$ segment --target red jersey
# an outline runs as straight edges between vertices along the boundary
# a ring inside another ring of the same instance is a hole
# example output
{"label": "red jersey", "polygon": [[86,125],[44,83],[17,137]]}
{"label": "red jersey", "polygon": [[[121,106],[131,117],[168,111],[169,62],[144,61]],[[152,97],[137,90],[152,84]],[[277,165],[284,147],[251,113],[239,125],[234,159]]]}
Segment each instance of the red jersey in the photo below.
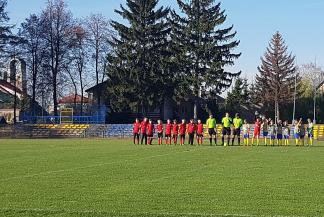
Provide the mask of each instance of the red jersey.
{"label": "red jersey", "polygon": [[186,124],[180,124],[179,127],[179,134],[181,135],[185,135],[186,133]]}
{"label": "red jersey", "polygon": [[163,124],[158,124],[156,127],[157,132],[159,133],[163,133]]}
{"label": "red jersey", "polygon": [[261,123],[262,125],[261,121],[256,121],[255,124],[254,130],[256,131],[260,131],[261,129]]}
{"label": "red jersey", "polygon": [[193,123],[189,123],[187,126],[187,130],[188,134],[190,134],[195,133],[196,129],[196,125]]}
{"label": "red jersey", "polygon": [[178,135],[179,129],[179,128],[178,124],[173,124],[172,127],[172,131],[173,135]]}
{"label": "red jersey", "polygon": [[141,124],[140,122],[137,123],[136,121],[133,125],[133,132],[134,134],[138,134],[140,132]]}
{"label": "red jersey", "polygon": [[153,135],[154,133],[154,125],[149,123],[147,125],[147,135]]}
{"label": "red jersey", "polygon": [[165,134],[167,135],[171,135],[172,128],[172,124],[166,124]]}
{"label": "red jersey", "polygon": [[197,127],[197,134],[202,135],[204,130],[203,124],[201,123],[202,124],[198,124]]}
{"label": "red jersey", "polygon": [[144,121],[142,121],[141,124],[141,132],[142,134],[147,132],[147,127],[148,123]]}

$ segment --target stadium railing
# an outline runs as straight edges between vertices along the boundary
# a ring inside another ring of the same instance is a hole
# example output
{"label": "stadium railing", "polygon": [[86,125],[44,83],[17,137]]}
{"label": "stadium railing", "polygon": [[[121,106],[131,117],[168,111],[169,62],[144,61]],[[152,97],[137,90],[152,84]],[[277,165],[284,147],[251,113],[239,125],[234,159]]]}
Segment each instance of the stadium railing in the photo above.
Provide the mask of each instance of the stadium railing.
{"label": "stadium railing", "polygon": [[22,119],[23,123],[32,124],[60,124],[64,123],[79,124],[104,124],[105,122],[105,116],[23,116]]}
{"label": "stadium railing", "polygon": [[0,128],[0,137],[13,138],[61,138],[78,137],[76,138],[84,137],[86,131],[90,125],[86,124],[38,124],[32,125],[21,124],[17,125],[9,125]]}
{"label": "stadium railing", "polygon": [[[13,138],[53,138],[76,137],[80,138],[84,137],[117,138],[128,138],[132,136],[132,124],[70,124],[20,124],[16,125],[5,125],[0,127],[0,137]],[[314,130],[314,138],[317,140],[324,140],[324,125],[315,125]],[[222,126],[217,124],[217,136],[221,138],[222,130]],[[254,129],[253,126],[250,131],[250,135],[252,139]],[[291,128],[291,138],[293,138],[293,128]],[[208,137],[207,129],[203,134]]]}

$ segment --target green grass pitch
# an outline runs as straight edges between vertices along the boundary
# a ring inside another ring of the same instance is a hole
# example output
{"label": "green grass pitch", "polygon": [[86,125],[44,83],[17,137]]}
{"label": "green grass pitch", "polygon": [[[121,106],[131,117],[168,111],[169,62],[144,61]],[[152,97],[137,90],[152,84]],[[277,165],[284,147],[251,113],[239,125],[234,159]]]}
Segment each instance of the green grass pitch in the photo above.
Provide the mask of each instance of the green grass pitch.
{"label": "green grass pitch", "polygon": [[324,143],[317,143],[312,147],[215,147],[205,146],[201,147],[177,146],[135,146],[126,140],[91,140],[71,139],[69,140],[0,140],[0,216],[12,217],[23,216],[85,217],[128,216],[138,217],[161,216],[171,217],[188,216],[194,217],[221,216],[247,217],[252,216],[278,216],[282,217],[303,216],[324,216]]}

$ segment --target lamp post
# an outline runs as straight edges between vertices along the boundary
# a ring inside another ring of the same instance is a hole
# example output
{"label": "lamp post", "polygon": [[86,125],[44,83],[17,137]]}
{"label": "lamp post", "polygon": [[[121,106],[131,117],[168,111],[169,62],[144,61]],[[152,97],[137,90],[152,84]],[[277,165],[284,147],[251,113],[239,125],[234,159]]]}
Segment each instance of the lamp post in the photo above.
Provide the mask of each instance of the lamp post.
{"label": "lamp post", "polygon": [[294,99],[293,108],[293,112],[292,123],[293,123],[295,119],[296,109],[296,102],[297,88],[297,70],[295,73],[294,89]]}

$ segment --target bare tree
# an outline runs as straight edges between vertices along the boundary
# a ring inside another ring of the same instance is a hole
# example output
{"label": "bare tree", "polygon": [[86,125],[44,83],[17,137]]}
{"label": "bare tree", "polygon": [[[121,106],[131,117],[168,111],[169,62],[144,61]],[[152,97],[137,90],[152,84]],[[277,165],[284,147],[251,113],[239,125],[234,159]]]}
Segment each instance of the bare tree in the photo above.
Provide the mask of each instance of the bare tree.
{"label": "bare tree", "polygon": [[45,50],[44,41],[42,38],[42,24],[40,18],[35,14],[31,14],[21,25],[19,32],[19,36],[23,38],[24,40],[22,47],[24,55],[23,55],[29,69],[29,75],[28,75],[30,83],[32,96],[31,103],[32,114],[34,117],[36,110],[35,112],[36,106],[36,96],[39,79],[40,78],[39,74],[41,70],[43,60],[44,48]]}
{"label": "bare tree", "polygon": [[63,0],[48,0],[47,6],[43,12],[41,17],[43,25],[43,36],[46,42],[46,46],[48,47],[45,57],[47,58],[48,65],[47,66],[49,72],[49,76],[53,90],[53,94],[52,94],[54,110],[54,115],[58,115],[58,93],[59,91],[58,86],[64,82],[64,69],[65,65],[68,60],[69,56],[69,51],[73,43],[73,39],[74,21],[71,12],[67,9],[66,5]]}
{"label": "bare tree", "polygon": [[[82,116],[83,115],[84,91],[86,80],[85,82],[86,76],[85,69],[86,69],[88,61],[88,49],[86,41],[87,32],[86,32],[84,27],[83,27],[81,21],[74,29],[74,45],[71,50],[71,58],[72,62],[71,67],[73,68],[70,71],[70,75],[75,91],[75,102],[76,100],[77,90],[79,89],[81,94],[80,111],[80,115]],[[73,70],[77,72],[77,78],[74,77],[72,72],[71,71],[72,70],[73,72]],[[77,87],[77,83],[79,83],[79,87],[78,89]]]}
{"label": "bare tree", "polygon": [[298,70],[299,74],[300,73],[304,80],[308,81],[308,82],[311,86],[314,105],[314,115],[313,120],[315,124],[316,122],[316,102],[317,94],[319,89],[324,83],[324,70],[320,67],[313,63],[309,63],[301,66]]}
{"label": "bare tree", "polygon": [[[93,60],[94,60],[94,67],[96,84],[98,85],[99,83],[104,81],[106,68],[106,57],[110,50],[108,42],[112,34],[112,32],[109,27],[110,27],[109,21],[101,14],[91,14],[86,20],[86,26],[88,33],[87,38],[88,36],[88,42],[90,46]],[[98,101],[99,106],[101,101]],[[100,99],[100,97],[97,98]]]}

